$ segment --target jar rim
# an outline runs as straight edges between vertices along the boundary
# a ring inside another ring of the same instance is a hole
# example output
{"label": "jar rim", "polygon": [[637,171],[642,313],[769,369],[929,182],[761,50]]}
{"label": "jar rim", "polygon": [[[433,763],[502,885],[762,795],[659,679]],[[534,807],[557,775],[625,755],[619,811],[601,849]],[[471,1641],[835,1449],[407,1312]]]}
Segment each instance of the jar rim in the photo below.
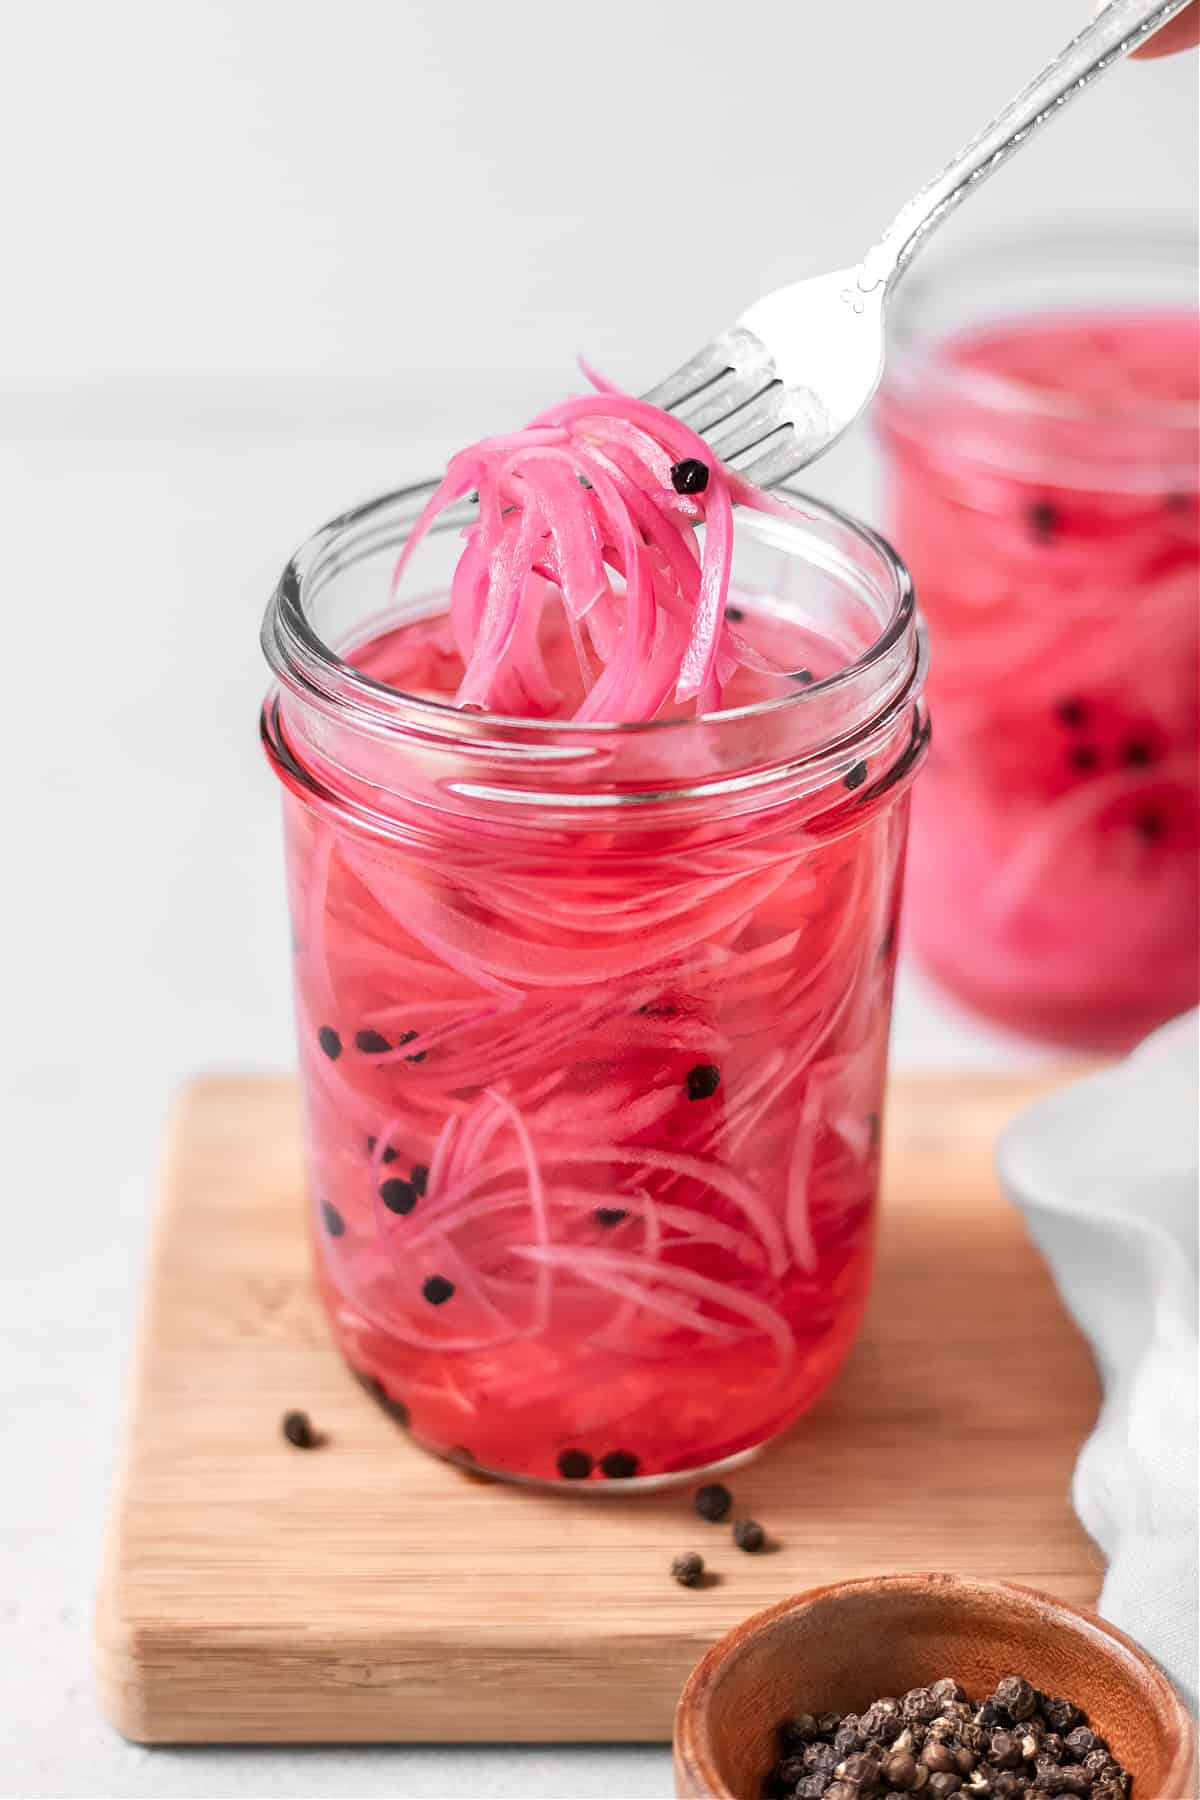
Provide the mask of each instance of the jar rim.
{"label": "jar rim", "polygon": [[[469,740],[545,745],[551,739],[609,743],[785,715],[869,680],[910,637],[913,641],[913,667],[906,692],[923,669],[924,651],[911,576],[899,556],[879,533],[840,508],[787,486],[782,491],[805,515],[794,522],[766,514],[741,514],[742,529],[768,540],[803,539],[805,526],[843,532],[873,555],[890,600],[888,615],[874,641],[845,666],[791,693],[728,710],[663,719],[612,721],[535,718],[461,710],[451,703],[409,693],[377,680],[346,661],[316,629],[305,611],[305,591],[318,576],[345,564],[356,533],[368,540],[360,555],[377,554],[386,514],[406,509],[413,518],[437,483],[433,479],[392,490],[334,517],[302,544],[288,561],[268,603],[261,630],[261,647],[276,677],[286,689],[375,731],[416,727]],[[433,523],[432,532],[452,530],[471,516],[458,507],[448,509]],[[823,556],[808,556],[809,563],[846,564],[829,542]],[[864,719],[878,714],[868,706]],[[810,530],[810,547],[818,541]]]}
{"label": "jar rim", "polygon": [[[890,352],[882,399],[883,412],[890,416],[889,400],[898,404],[901,389],[937,389],[986,413],[1051,424],[1084,426],[1102,421],[1111,428],[1123,420],[1145,428],[1195,437],[1198,429],[1195,402],[1183,401],[1107,410],[1013,377],[980,371],[944,355],[958,328],[954,324],[922,328],[934,294],[958,291],[967,280],[993,275],[998,297],[1004,282],[1024,275],[1050,277],[1090,263],[1112,271],[1127,261],[1132,271],[1127,302],[1144,308],[1164,304],[1152,294],[1152,270],[1188,277],[1192,306],[1197,300],[1197,239],[1183,221],[1146,224],[1127,218],[1070,220],[1029,232],[994,235],[948,253],[938,253],[919,274],[907,276],[899,288],[889,324]],[[1001,304],[993,311],[977,304],[964,314],[961,325],[998,322],[1007,316]]]}

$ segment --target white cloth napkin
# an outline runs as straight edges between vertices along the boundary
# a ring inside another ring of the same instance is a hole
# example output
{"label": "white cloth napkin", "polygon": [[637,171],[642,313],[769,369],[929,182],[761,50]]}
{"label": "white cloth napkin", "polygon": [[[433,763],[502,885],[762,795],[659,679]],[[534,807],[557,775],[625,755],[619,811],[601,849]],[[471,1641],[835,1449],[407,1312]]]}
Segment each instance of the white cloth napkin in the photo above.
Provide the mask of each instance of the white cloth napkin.
{"label": "white cloth napkin", "polygon": [[1053,1271],[1063,1301],[1094,1350],[1105,1393],[1099,1419],[1076,1464],[1072,1497],[1082,1523],[1109,1560],[1099,1610],[1149,1651],[1196,1710],[1198,1679],[1198,1528],[1197,1283],[1198,1168],[1197,1103],[1200,1090],[1200,1014],[1190,1014],[1157,1031],[1124,1062],[1029,1107],[1003,1135],[997,1156],[1001,1182],[1025,1214],[1031,1234]]}

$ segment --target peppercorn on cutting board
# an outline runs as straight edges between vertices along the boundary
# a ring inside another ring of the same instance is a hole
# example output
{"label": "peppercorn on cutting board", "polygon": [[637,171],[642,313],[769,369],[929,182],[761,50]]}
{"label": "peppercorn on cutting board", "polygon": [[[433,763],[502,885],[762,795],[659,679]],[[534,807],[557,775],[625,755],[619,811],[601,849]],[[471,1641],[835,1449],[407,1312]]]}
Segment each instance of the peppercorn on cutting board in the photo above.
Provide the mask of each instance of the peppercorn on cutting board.
{"label": "peppercorn on cutting board", "polygon": [[[97,1673],[102,1706],[126,1734],[142,1741],[665,1740],[686,1672],[715,1637],[757,1608],[810,1585],[871,1572],[943,1570],[1020,1580],[1086,1604],[1096,1599],[1102,1564],[1069,1509],[1070,1469],[1099,1399],[1090,1358],[990,1169],[997,1129],[1055,1079],[898,1078],[890,1094],[879,1268],[867,1323],[846,1372],[811,1415],[759,1460],[729,1478],[739,1511],[767,1524],[774,1547],[758,1556],[739,1552],[725,1527],[696,1519],[687,1489],[651,1496],[558,1495],[479,1482],[420,1452],[358,1387],[331,1347],[308,1273],[296,1089],[284,1079],[209,1078],[185,1092],[174,1121],[136,1375],[124,1469],[114,1507],[97,1622]],[[301,1406],[327,1439],[319,1450],[296,1450],[281,1437],[281,1414]],[[670,1582],[672,1556],[697,1548],[719,1579],[693,1591]]]}

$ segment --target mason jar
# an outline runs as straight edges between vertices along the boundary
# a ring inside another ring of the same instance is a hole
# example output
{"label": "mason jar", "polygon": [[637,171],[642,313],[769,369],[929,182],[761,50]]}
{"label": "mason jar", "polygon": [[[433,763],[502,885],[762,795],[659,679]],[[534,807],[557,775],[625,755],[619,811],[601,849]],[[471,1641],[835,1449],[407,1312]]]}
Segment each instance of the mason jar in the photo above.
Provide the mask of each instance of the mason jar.
{"label": "mason jar", "polygon": [[874,533],[809,500],[802,521],[739,515],[731,601],[824,635],[830,666],[796,671],[774,698],[714,715],[619,725],[550,722],[467,711],[385,680],[393,634],[425,630],[433,657],[458,540],[439,530],[421,547],[410,600],[390,597],[389,576],[432,484],[390,496],[334,521],[289,562],[267,611],[262,641],[276,678],[261,715],[265,748],[282,784],[311,1228],[318,1285],[338,1347],[366,1388],[429,1451],[494,1474],[578,1489],[653,1486],[742,1459],[785,1429],[821,1394],[846,1356],[862,1315],[872,1263],[883,1088],[910,784],[925,751],[924,649],[906,569]]}
{"label": "mason jar", "polygon": [[1200,791],[1198,450],[1200,435],[1195,249],[1191,239],[1100,229],[1037,237],[944,261],[899,289],[895,333],[877,416],[887,459],[889,529],[914,573],[931,633],[931,690],[939,732],[914,813],[909,920],[914,949],[946,989],[992,1021],[1082,1049],[1121,1049],[1200,998]]}

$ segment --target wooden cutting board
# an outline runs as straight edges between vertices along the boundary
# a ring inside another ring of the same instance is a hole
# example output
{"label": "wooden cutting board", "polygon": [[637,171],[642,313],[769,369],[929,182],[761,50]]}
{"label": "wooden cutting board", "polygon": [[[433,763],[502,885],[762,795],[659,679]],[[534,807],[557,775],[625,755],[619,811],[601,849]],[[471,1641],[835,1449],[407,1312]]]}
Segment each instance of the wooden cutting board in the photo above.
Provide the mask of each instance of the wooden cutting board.
{"label": "wooden cutting board", "polygon": [[[1103,1570],[1068,1505],[1072,1463],[1098,1407],[1094,1369],[1015,1213],[999,1197],[990,1164],[997,1129],[1055,1078],[898,1078],[890,1096],[880,1261],[869,1318],[846,1372],[812,1414],[759,1461],[731,1477],[739,1511],[764,1521],[778,1547],[755,1557],[736,1550],[725,1528],[696,1520],[686,1490],[648,1497],[560,1496],[476,1481],[416,1450],[353,1381],[329,1343],[307,1269],[296,1089],[287,1079],[207,1078],[184,1093],[174,1118],[135,1377],[123,1473],[115,1499],[97,1620],[97,1674],[102,1707],[126,1734],[141,1741],[666,1740],[684,1676],[713,1639],[753,1610],[813,1584],[872,1572],[938,1569],[1018,1580],[1090,1604]],[[681,1590],[667,1575],[673,1554],[697,1547],[720,1578],[706,1590]],[[281,1440],[280,1418],[302,1406],[328,1438],[322,1449],[301,1453]]]}

